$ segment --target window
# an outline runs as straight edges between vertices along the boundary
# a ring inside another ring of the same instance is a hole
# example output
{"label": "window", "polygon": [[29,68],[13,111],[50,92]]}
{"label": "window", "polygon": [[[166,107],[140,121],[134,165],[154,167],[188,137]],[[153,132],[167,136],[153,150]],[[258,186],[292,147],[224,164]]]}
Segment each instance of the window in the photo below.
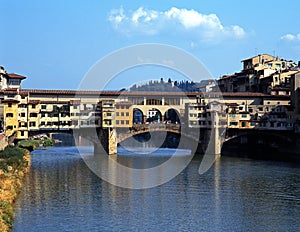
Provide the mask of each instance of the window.
{"label": "window", "polygon": [[29,125],[31,127],[35,127],[36,126],[36,122],[30,122]]}
{"label": "window", "polygon": [[108,112],[107,111],[106,116],[111,116],[111,114],[112,113]]}
{"label": "window", "polygon": [[24,136],[24,131],[21,131],[21,136]]}
{"label": "window", "polygon": [[180,105],[180,98],[165,98],[165,105]]}
{"label": "window", "polygon": [[104,125],[112,125],[112,124],[111,120],[104,120]]}
{"label": "window", "polygon": [[8,103],[8,107],[11,108],[12,107],[12,103]]}
{"label": "window", "polygon": [[7,126],[7,130],[13,130],[13,126],[12,125],[8,125],[10,126]]}
{"label": "window", "polygon": [[18,79],[9,79],[9,85],[20,85],[20,80]]}
{"label": "window", "polygon": [[45,124],[45,122],[43,120],[41,123],[41,126],[44,126]]}
{"label": "window", "polygon": [[35,109],[36,107],[36,105],[34,103],[32,106],[32,109]]}
{"label": "window", "polygon": [[6,117],[13,117],[13,113],[8,113],[7,112]]}
{"label": "window", "polygon": [[26,115],[23,111],[21,114],[21,117],[26,117]]}
{"label": "window", "polygon": [[116,116],[119,116],[119,112],[116,112]]}
{"label": "window", "polygon": [[30,117],[37,117],[37,113],[30,113]]}
{"label": "window", "polygon": [[127,120],[125,121],[128,126],[129,124],[129,120]]}
{"label": "window", "polygon": [[42,109],[46,109],[46,105],[42,105],[41,108]]}
{"label": "window", "polygon": [[119,120],[116,120],[116,124],[119,125]]}
{"label": "window", "polygon": [[146,105],[162,105],[162,101],[158,99],[147,99],[146,101]]}
{"label": "window", "polygon": [[126,116],[128,117],[129,116],[129,112],[126,112]]}
{"label": "window", "polygon": [[124,112],[121,112],[121,116],[124,116]]}

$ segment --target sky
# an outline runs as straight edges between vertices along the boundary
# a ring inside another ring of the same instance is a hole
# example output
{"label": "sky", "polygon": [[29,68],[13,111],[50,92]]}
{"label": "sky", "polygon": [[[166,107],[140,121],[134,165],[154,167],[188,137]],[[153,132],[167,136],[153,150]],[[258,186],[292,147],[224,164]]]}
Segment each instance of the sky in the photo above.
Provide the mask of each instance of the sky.
{"label": "sky", "polygon": [[[98,61],[120,49],[138,44],[151,43],[163,44],[176,47],[185,51],[198,59],[216,79],[223,75],[229,74],[239,71],[242,67],[241,60],[246,58],[265,53],[296,62],[300,59],[300,1],[296,0],[284,1],[254,0],[250,1],[230,0],[154,0],[150,1],[132,0],[128,1],[78,0],[46,0],[42,1],[36,0],[0,0],[1,10],[0,24],[2,33],[0,39],[1,50],[0,55],[0,65],[4,67],[8,73],[17,73],[28,77],[23,82],[22,87],[32,89],[77,89],[88,72]],[[139,67],[125,71],[113,79],[105,88],[116,90],[150,79],[181,79],[182,75],[171,70],[147,67],[143,68]]]}

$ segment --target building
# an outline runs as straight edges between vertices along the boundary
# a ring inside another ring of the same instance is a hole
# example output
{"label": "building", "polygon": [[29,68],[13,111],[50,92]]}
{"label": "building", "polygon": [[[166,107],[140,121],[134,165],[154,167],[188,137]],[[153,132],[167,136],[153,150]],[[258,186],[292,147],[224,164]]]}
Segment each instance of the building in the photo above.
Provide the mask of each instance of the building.
{"label": "building", "polygon": [[275,95],[280,94],[290,94],[289,90],[286,88],[290,88],[290,79],[292,74],[298,71],[298,67],[293,61],[289,61],[275,57],[267,54],[264,54],[256,56],[243,60],[243,69],[239,72],[221,77],[218,81],[219,88],[223,92],[258,92]]}
{"label": "building", "polygon": [[116,127],[121,128],[131,128],[133,124],[133,114],[132,103],[127,101],[120,101],[122,102],[118,102],[115,104],[116,118]]}

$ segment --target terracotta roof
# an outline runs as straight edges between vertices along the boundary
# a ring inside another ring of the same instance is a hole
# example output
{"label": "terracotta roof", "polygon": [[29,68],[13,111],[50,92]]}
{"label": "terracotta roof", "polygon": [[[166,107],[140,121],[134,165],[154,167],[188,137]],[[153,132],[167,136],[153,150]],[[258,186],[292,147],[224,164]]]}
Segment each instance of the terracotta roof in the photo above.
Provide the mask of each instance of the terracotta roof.
{"label": "terracotta roof", "polygon": [[8,78],[21,79],[26,79],[26,77],[18,74],[12,73],[8,74],[6,74],[10,77]]}
{"label": "terracotta roof", "polygon": [[[76,90],[43,90],[33,89],[31,90],[20,90],[20,95],[24,95],[28,93],[33,96],[36,95],[65,95],[83,97],[83,96],[106,97],[104,96],[111,97],[117,97],[121,95],[130,97],[130,96],[134,97],[151,96],[170,96],[177,97],[181,96],[186,97],[196,97],[200,95],[206,97],[262,97],[275,98],[279,96],[270,95],[262,93],[254,92],[205,92],[201,93],[197,92],[157,92],[135,91],[122,91],[124,92],[116,91],[99,91],[91,90],[93,91],[85,90],[80,91]],[[280,96],[282,98],[285,96]]]}

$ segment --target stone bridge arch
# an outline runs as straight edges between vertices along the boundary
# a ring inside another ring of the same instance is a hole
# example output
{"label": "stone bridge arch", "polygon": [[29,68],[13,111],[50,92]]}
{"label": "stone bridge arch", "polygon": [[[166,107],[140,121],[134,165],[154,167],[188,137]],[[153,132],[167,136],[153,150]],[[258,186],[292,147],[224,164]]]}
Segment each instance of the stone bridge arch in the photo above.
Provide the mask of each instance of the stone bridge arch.
{"label": "stone bridge arch", "polygon": [[254,131],[242,131],[240,130],[236,135],[227,136],[222,146],[221,153],[225,155],[236,155],[257,158],[272,158],[283,158],[278,156],[284,154],[287,148],[294,146],[294,141],[287,131],[275,132],[270,130],[266,131],[262,131],[258,130]]}

